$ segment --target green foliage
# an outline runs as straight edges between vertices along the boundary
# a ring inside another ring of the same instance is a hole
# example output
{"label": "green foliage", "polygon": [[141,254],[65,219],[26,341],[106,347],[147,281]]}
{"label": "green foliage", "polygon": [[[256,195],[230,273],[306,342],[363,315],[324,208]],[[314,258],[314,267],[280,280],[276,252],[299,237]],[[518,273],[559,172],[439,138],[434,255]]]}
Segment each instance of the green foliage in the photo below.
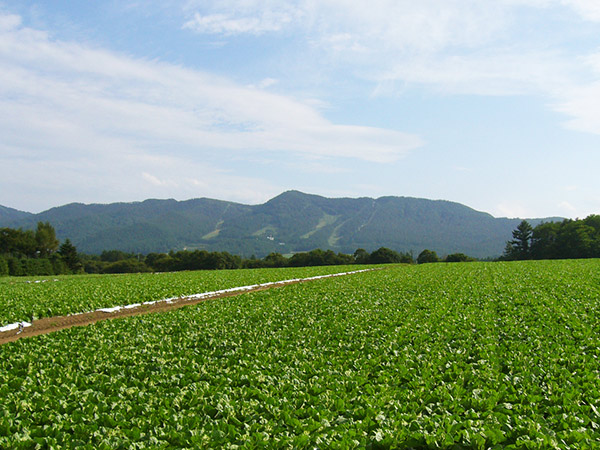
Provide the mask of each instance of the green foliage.
{"label": "green foliage", "polygon": [[429,263],[434,263],[439,261],[439,259],[435,251],[430,251],[432,250],[425,249],[419,254],[417,258],[417,262],[418,264]]}
{"label": "green foliage", "polygon": [[10,276],[21,276],[25,274],[22,262],[22,260],[12,256],[8,256],[6,259]]}
{"label": "green foliage", "polygon": [[466,262],[475,261],[475,259],[466,255],[462,253],[456,253],[448,255],[447,255],[444,261],[449,263],[452,262]]}
{"label": "green foliage", "polygon": [[355,251],[353,255],[354,259],[357,264],[368,264],[369,260],[369,254],[365,249],[361,248],[360,248]]}
{"label": "green foliage", "polygon": [[109,264],[103,268],[103,273],[109,274],[126,273],[136,273],[151,272],[150,268],[144,263],[133,258],[131,259],[121,260]]}
{"label": "green foliage", "polygon": [[0,254],[22,257],[32,258],[37,257],[46,258],[50,256],[57,250],[59,243],[56,237],[55,230],[49,222],[38,222],[36,231],[19,229],[5,228],[0,228]]}
{"label": "green foliage", "polygon": [[264,263],[265,267],[285,267],[287,264],[287,260],[284,256],[277,252],[272,252],[264,258]]}
{"label": "green foliage", "polygon": [[507,242],[504,255],[505,259],[510,260],[521,260],[529,258],[531,250],[531,241],[533,233],[533,227],[525,220],[523,220],[516,229],[512,232],[513,240]]}
{"label": "green foliage", "polygon": [[0,256],[0,276],[5,276],[9,275],[9,270],[8,263],[4,257]]}
{"label": "green foliage", "polygon": [[513,233],[514,240],[507,243],[503,258],[509,260],[534,259],[565,259],[600,258],[600,216],[592,215],[582,220],[565,220],[561,222],[553,222],[541,223],[532,229],[522,223]]}
{"label": "green foliage", "polygon": [[317,249],[309,252],[295,254],[289,259],[288,264],[293,267],[319,266],[330,265],[345,265],[354,263],[355,261],[354,257],[340,253],[336,253],[331,250],[325,250]]}
{"label": "green foliage", "polygon": [[[319,249],[297,253],[288,258],[278,252],[273,252],[262,259],[252,258],[246,259],[224,252],[209,252],[205,250],[182,251],[165,253],[150,253],[145,257],[141,255],[134,256],[117,250],[113,251],[103,252],[100,257],[86,256],[83,265],[86,273],[130,273],[150,271],[164,272],[190,270],[214,270],[248,268],[305,267],[314,266],[360,264],[379,264],[385,262],[413,262],[410,254],[401,254],[388,249],[382,248],[370,254],[363,249],[355,251],[356,256]],[[115,261],[109,264],[105,261]]]}
{"label": "green foliage", "polygon": [[[59,245],[54,229],[49,222],[38,222],[36,231],[28,230],[5,228],[0,229],[0,257],[4,261],[7,272],[10,276],[41,275],[55,275],[67,273],[68,271],[79,272],[81,268],[75,247],[67,239],[57,252]],[[0,268],[0,275],[5,271],[4,266]]]}
{"label": "green foliage", "polygon": [[369,259],[370,264],[400,263],[414,263],[413,259],[411,255],[407,253],[400,253],[384,247],[381,247],[375,251],[370,254]]}
{"label": "green foliage", "polygon": [[54,270],[50,259],[44,258],[28,258],[22,260],[23,273],[34,276],[41,275],[54,275]]}
{"label": "green foliage", "polygon": [[56,236],[55,230],[49,222],[38,222],[36,231],[35,232],[35,239],[37,246],[37,254],[42,257],[47,257],[53,254],[57,250],[59,246],[59,242]]}
{"label": "green foliage", "polygon": [[[58,276],[50,278],[20,278],[4,277],[0,279],[0,325],[35,318],[49,317],[89,311],[104,307],[110,307],[183,296],[234,287],[287,279],[310,277],[316,275],[329,274],[361,269],[366,266],[329,266],[323,267],[268,269],[156,273],[148,273]],[[14,260],[21,267],[20,260]]]}
{"label": "green foliage", "polygon": [[0,254],[4,254],[17,257],[36,257],[37,244],[34,231],[28,230],[6,228],[2,228],[0,231]]}
{"label": "green foliage", "polygon": [[137,255],[119,250],[103,250],[100,255],[100,260],[108,262],[115,262],[129,259],[136,258]]}
{"label": "green foliage", "polygon": [[50,257],[50,261],[53,269],[53,274],[58,275],[62,275],[71,273],[69,266],[65,262],[60,254],[56,253]]}
{"label": "green foliage", "polygon": [[[0,448],[288,448],[569,449],[596,448],[600,438],[600,382],[597,363],[600,356],[600,264],[599,260],[502,263],[438,264],[402,266],[341,278],[321,280],[237,297],[211,301],[167,313],[104,322],[0,346]],[[202,272],[226,277],[234,272]]]}
{"label": "green foliage", "polygon": [[60,247],[58,252],[60,255],[62,260],[71,272],[76,273],[80,272],[82,268],[81,262],[76,248],[69,239],[66,239],[64,243]]}

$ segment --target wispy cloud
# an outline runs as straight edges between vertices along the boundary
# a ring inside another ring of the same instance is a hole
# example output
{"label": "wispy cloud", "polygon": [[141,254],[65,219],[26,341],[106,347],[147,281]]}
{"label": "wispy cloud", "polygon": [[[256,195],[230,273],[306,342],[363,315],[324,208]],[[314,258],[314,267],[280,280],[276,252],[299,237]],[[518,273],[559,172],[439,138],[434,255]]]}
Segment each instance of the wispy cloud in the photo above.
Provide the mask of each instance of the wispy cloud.
{"label": "wispy cloud", "polygon": [[[290,17],[294,20],[279,20],[276,25],[244,29],[238,26],[236,33],[244,33],[293,31],[310,46],[320,52],[319,61],[328,66],[336,64],[339,69],[360,79],[371,81],[375,95],[396,95],[405,91],[408,86],[423,86],[443,94],[492,95],[531,95],[546,99],[548,107],[572,117],[567,126],[582,131],[600,133],[600,110],[597,106],[600,95],[600,70],[595,70],[589,59],[595,58],[590,49],[576,45],[581,42],[582,33],[593,35],[600,33],[596,23],[600,21],[600,2],[593,0],[501,0],[490,2],[475,0],[422,1],[400,0],[372,0],[367,6],[361,1],[322,0],[318,2],[297,0],[285,3],[285,10],[278,3],[253,0],[229,0],[224,3],[195,3],[196,7],[209,16],[227,13],[230,19],[269,23],[264,17]],[[232,34],[214,27],[196,27],[197,32],[220,34]],[[549,28],[561,30],[549,34]]]}
{"label": "wispy cloud", "polygon": [[564,90],[556,95],[557,100],[554,106],[556,110],[572,117],[565,122],[566,126],[572,129],[596,134],[600,134],[600,52],[589,56],[582,61],[590,70],[595,76],[595,80],[588,81],[580,83],[573,83],[563,86]]}
{"label": "wispy cloud", "polygon": [[584,18],[591,21],[600,21],[600,4],[595,0],[562,0],[561,3],[573,8]]}
{"label": "wispy cloud", "polygon": [[559,209],[566,211],[569,215],[576,212],[578,210],[573,205],[566,201],[562,201],[557,205]]}
{"label": "wispy cloud", "polygon": [[419,137],[385,129],[339,125],[330,122],[316,109],[294,98],[267,92],[259,88],[247,87],[210,74],[156,61],[137,59],[69,42],[54,41],[44,33],[20,26],[17,16],[3,16],[0,31],[0,104],[3,110],[12,112],[0,123],[3,136],[29,141],[28,148],[59,151],[151,151],[155,148],[169,148],[176,152],[192,155],[212,150],[289,152],[327,157],[345,157],[387,162],[400,158],[408,151],[422,145]]}
{"label": "wispy cloud", "polygon": [[196,12],[192,19],[186,22],[183,27],[202,33],[223,34],[227,36],[247,33],[257,35],[263,34],[268,32],[279,31],[292,21],[292,16],[284,12],[264,11],[260,16],[250,17],[236,17],[226,14],[214,14],[202,15]]}
{"label": "wispy cloud", "polygon": [[[161,196],[159,192],[180,192],[194,196],[200,182],[211,185],[202,190],[203,194],[242,201],[263,200],[282,189],[250,175],[223,173],[208,161],[251,158],[259,154],[312,160],[338,157],[387,163],[398,159],[424,143],[418,136],[380,128],[345,125],[331,122],[311,102],[265,91],[276,82],[268,77],[256,87],[243,85],[212,74],[159,61],[136,58],[74,42],[56,40],[47,32],[25,27],[19,16],[0,14],[0,160],[1,191],[7,192],[21,183],[40,182],[39,188],[72,193],[70,198],[91,201],[100,190],[108,199],[113,185],[116,200],[123,200],[122,191],[128,189],[138,197]],[[27,180],[16,180],[15,174],[30,174]],[[164,155],[171,155],[167,165],[164,161]],[[156,165],[153,158],[163,158]]]}

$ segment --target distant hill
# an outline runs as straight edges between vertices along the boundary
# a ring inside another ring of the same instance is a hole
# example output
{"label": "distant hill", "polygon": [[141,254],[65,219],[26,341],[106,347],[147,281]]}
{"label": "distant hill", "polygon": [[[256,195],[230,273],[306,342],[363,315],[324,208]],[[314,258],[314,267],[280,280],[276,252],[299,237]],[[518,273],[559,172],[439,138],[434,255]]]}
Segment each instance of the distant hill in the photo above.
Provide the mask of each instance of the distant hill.
{"label": "distant hill", "polygon": [[[358,247],[371,251],[382,246],[399,251],[412,251],[416,257],[424,248],[436,251],[439,256],[459,252],[480,258],[500,255],[520,219],[497,218],[454,202],[403,197],[359,198],[328,198],[289,190],[263,204],[254,206],[203,198],[184,201],[168,200],[147,200],[142,202],[86,205],[76,203],[54,208],[38,214],[25,213],[0,206],[0,226],[34,228],[38,221],[49,221],[55,228],[60,239],[70,238],[81,253],[99,253],[104,250],[115,249],[137,253],[160,252],[184,249],[200,249],[224,251],[249,257],[253,254],[260,258],[271,252],[291,253],[321,248],[352,254]],[[562,220],[559,218],[528,219],[533,226],[542,221]]]}
{"label": "distant hill", "polygon": [[33,215],[33,214],[26,212],[20,211],[12,208],[6,207],[0,205],[0,223],[8,223],[12,221],[22,220],[27,218]]}

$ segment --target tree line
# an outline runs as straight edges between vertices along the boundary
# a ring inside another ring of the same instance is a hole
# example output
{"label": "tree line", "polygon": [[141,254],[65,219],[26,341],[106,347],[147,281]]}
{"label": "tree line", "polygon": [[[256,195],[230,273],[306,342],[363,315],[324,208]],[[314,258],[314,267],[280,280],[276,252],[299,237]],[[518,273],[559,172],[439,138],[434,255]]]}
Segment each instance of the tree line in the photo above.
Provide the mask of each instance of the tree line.
{"label": "tree line", "polygon": [[[434,250],[424,249],[414,261],[412,254],[399,252],[383,247],[370,253],[360,247],[351,255],[320,249],[297,253],[287,257],[279,253],[271,253],[263,258],[245,258],[225,252],[211,252],[204,250],[184,250],[165,253],[134,254],[116,250],[103,251],[100,255],[79,254],[68,238],[61,244],[56,236],[55,230],[49,222],[38,222],[35,230],[0,228],[0,276],[43,275],[53,275],[77,273],[107,273],[160,272],[190,270],[215,270],[226,269],[292,267],[331,265],[401,263],[464,262],[475,260],[461,252],[439,258]],[[501,260],[556,259],[600,258],[600,215],[591,215],[584,219],[567,219],[561,222],[543,222],[534,228],[524,219],[512,233],[513,239],[507,242]]]}
{"label": "tree line", "polygon": [[359,249],[352,255],[335,252],[331,250],[314,249],[308,252],[300,252],[287,257],[279,253],[271,253],[263,258],[245,258],[225,252],[211,252],[204,250],[192,250],[172,251],[168,253],[150,253],[146,255],[129,253],[117,250],[103,251],[99,256],[82,256],[83,268],[86,273],[118,273],[141,272],[163,272],[193,270],[211,270],[255,268],[303,267],[310,266],[364,264],[403,263],[413,263],[412,256],[408,253],[400,253],[383,247],[370,253],[363,249]]}
{"label": "tree line", "polygon": [[75,247],[67,238],[61,245],[52,226],[47,222],[38,222],[36,230],[28,230],[5,228],[0,228],[0,276],[5,275],[19,276],[24,275],[55,275],[81,272],[82,265]]}
{"label": "tree line", "polygon": [[191,270],[211,270],[253,268],[294,267],[332,265],[402,263],[414,263],[411,253],[403,253],[382,247],[370,253],[363,249],[358,249],[351,255],[318,249],[307,252],[296,253],[289,257],[274,252],[260,259],[255,257],[245,258],[225,252],[211,252],[204,250],[192,250],[172,251],[168,253],[150,253],[146,255],[129,253],[118,250],[107,250],[98,255],[79,254],[75,246],[67,239],[61,244],[57,238],[54,228],[47,222],[39,222],[35,230],[0,228],[0,276],[51,275],[82,273],[116,273],[161,272]]}
{"label": "tree line", "polygon": [[424,249],[418,256],[416,262],[419,264],[429,263],[446,262],[448,263],[453,262],[469,262],[477,260],[462,253],[456,253],[450,254],[443,258],[438,257],[436,252],[428,249]]}
{"label": "tree line", "polygon": [[584,219],[566,219],[561,222],[545,222],[533,227],[524,219],[512,233],[513,239],[507,242],[504,253],[501,259],[506,260],[549,259],[567,259],[600,258],[600,215],[591,215]]}

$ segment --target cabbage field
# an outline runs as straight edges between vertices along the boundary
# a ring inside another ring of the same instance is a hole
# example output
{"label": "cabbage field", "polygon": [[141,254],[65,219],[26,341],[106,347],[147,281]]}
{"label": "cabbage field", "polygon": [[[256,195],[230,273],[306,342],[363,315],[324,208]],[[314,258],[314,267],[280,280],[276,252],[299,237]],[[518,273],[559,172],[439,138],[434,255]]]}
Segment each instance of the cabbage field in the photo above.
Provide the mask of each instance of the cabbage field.
{"label": "cabbage field", "polygon": [[126,274],[53,276],[45,277],[0,277],[0,326],[17,321],[29,321],[41,318],[92,311],[99,308],[106,308],[174,297],[183,297],[209,291],[225,289],[239,286],[343,272],[363,269],[367,266],[329,266],[323,267],[288,268],[240,270]]}
{"label": "cabbage field", "polygon": [[[360,273],[209,301],[168,312],[108,321],[0,345],[0,448],[168,449],[191,448],[289,448],[576,449],[599,448],[600,436],[600,260],[495,263],[427,264],[416,266],[391,266],[384,270]],[[31,295],[44,288],[51,282],[32,285]],[[132,292],[143,277],[131,276]],[[191,272],[180,276],[202,276]]]}

